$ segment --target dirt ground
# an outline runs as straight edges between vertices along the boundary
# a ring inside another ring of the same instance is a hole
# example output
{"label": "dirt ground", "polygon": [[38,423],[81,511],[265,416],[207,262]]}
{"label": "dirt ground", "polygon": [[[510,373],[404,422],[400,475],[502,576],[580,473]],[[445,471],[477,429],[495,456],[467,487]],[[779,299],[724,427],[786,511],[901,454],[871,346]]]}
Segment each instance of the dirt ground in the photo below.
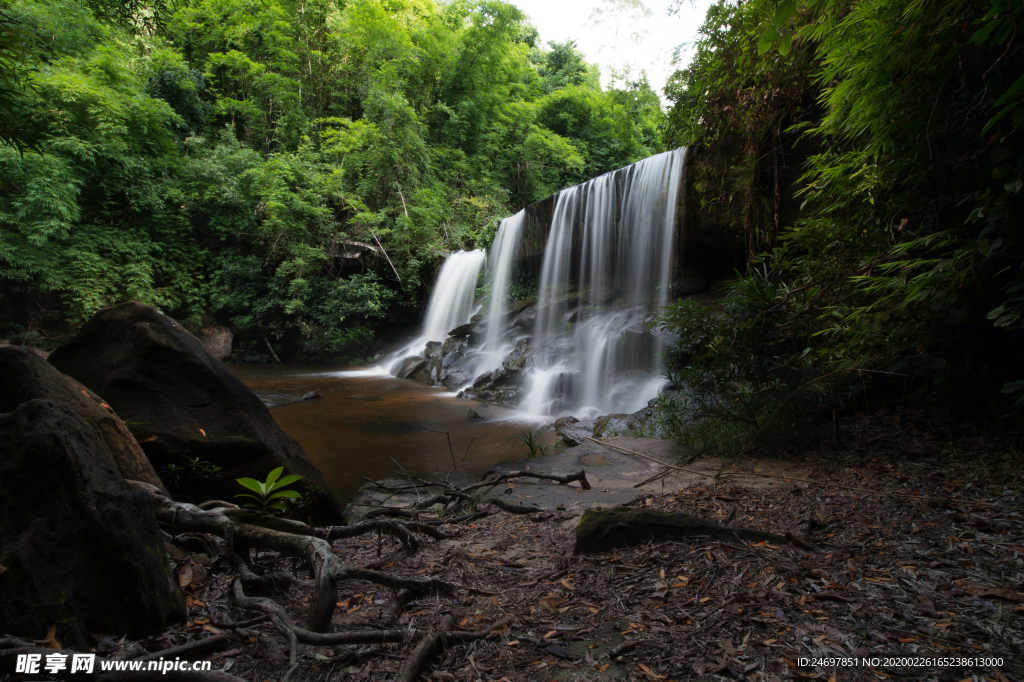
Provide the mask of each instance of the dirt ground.
{"label": "dirt ground", "polygon": [[[431,659],[419,679],[440,681],[663,680],[938,680],[942,682],[1024,680],[1024,593],[1022,494],[987,482],[959,480],[926,456],[928,434],[897,439],[890,420],[865,420],[842,449],[811,452],[798,460],[740,461],[727,470],[793,472],[825,484],[730,474],[638,496],[630,505],[683,513],[729,525],[797,536],[799,545],[731,542],[696,537],[610,550],[600,555],[572,555],[578,515],[557,509],[518,515],[494,508],[488,517],[440,527],[456,537],[428,542],[413,555],[389,537],[365,536],[333,543],[346,563],[412,577],[436,576],[468,588],[456,598],[424,595],[395,609],[393,593],[359,581],[340,584],[334,631],[394,627],[429,631],[450,611],[459,628],[472,631],[510,616],[512,624],[486,639],[450,647]],[[140,643],[98,639],[98,653],[136,655],[224,632],[234,637],[232,648],[212,654],[213,667],[251,681],[278,680],[287,666],[287,641],[267,623],[240,629],[231,626],[260,614],[243,612],[228,601],[234,570],[206,550],[201,539],[177,536],[175,568],[190,600],[190,621]],[[398,644],[326,647],[300,646],[298,680],[392,681],[418,640]],[[308,575],[297,560],[261,552],[257,568],[289,572],[299,579],[287,593],[271,593],[301,623],[309,598]],[[905,499],[837,487],[953,499],[952,503]]]}

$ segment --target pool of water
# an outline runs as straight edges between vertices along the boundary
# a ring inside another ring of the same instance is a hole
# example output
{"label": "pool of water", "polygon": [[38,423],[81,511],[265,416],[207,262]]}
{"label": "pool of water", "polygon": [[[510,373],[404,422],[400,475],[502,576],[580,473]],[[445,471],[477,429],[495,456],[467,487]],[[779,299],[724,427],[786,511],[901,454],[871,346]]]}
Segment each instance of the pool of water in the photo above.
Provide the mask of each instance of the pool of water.
{"label": "pool of water", "polygon": [[[231,371],[264,400],[282,404],[270,410],[278,424],[299,442],[310,458],[321,470],[342,501],[350,501],[366,478],[402,477],[402,469],[412,476],[433,480],[451,474],[452,483],[477,480],[490,466],[510,456],[515,457],[520,448],[508,439],[540,423],[516,411],[496,406],[481,407],[477,401],[457,399],[453,393],[394,377],[377,368],[338,370],[337,366],[302,363],[278,365],[230,365]],[[290,403],[311,392],[319,393],[320,398]],[[478,420],[467,417],[472,408],[483,418]]]}

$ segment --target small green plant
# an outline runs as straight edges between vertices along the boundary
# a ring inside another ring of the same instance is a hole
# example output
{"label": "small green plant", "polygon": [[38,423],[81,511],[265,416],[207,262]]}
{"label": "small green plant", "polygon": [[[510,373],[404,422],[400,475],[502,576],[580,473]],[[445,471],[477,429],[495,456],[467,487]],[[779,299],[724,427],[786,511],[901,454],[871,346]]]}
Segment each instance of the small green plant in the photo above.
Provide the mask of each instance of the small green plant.
{"label": "small green plant", "polygon": [[518,442],[520,446],[520,450],[516,455],[515,460],[523,456],[531,459],[558,452],[562,452],[561,449],[554,445],[546,446],[542,444],[539,436],[528,426],[525,431],[521,431],[517,434],[506,439],[506,442],[514,443]]}
{"label": "small green plant", "polygon": [[275,516],[287,510],[285,499],[302,499],[302,494],[295,490],[284,488],[304,477],[296,475],[289,475],[282,477],[283,467],[278,467],[270,472],[263,483],[251,478],[241,478],[235,480],[242,486],[256,493],[256,495],[240,494],[234,497],[249,498],[255,501],[243,504],[243,508],[254,510],[260,517],[270,517]]}
{"label": "small green plant", "polygon": [[210,462],[199,457],[193,457],[181,456],[179,464],[169,464],[161,468],[160,473],[161,478],[165,480],[172,480],[177,488],[181,488],[184,482],[207,479],[218,475],[222,468],[214,465]]}

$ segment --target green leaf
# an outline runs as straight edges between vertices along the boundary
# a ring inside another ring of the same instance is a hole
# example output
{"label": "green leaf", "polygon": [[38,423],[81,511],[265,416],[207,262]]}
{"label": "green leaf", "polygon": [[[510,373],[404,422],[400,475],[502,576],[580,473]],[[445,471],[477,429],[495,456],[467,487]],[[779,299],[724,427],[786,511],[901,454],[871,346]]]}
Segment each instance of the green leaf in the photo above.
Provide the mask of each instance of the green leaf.
{"label": "green leaf", "polygon": [[758,55],[760,56],[769,51],[772,45],[779,37],[778,32],[772,28],[767,28],[760,36],[758,44]]}
{"label": "green leaf", "polygon": [[249,489],[262,495],[266,492],[264,484],[252,478],[241,478],[236,480],[236,482]]}
{"label": "green leaf", "polygon": [[791,47],[793,39],[793,34],[786,34],[780,38],[778,45],[778,49],[781,55],[785,56],[789,54]]}
{"label": "green leaf", "polygon": [[283,490],[272,494],[267,497],[267,501],[279,498],[301,498],[304,496],[297,491],[291,490]]}
{"label": "green leaf", "polygon": [[1005,383],[1001,389],[1001,393],[1005,394],[1009,394],[1019,390],[1024,389],[1024,380],[1019,380]]}
{"label": "green leaf", "polygon": [[796,5],[795,0],[784,0],[778,5],[773,19],[773,23],[776,27],[780,28],[787,23],[794,14],[796,10]]}
{"label": "green leaf", "polygon": [[281,488],[302,479],[304,476],[294,475],[289,475],[282,478],[275,483],[267,492]]}
{"label": "green leaf", "polygon": [[270,472],[267,476],[266,480],[266,484],[269,486],[275,482],[281,475],[283,471],[283,467],[278,467]]}

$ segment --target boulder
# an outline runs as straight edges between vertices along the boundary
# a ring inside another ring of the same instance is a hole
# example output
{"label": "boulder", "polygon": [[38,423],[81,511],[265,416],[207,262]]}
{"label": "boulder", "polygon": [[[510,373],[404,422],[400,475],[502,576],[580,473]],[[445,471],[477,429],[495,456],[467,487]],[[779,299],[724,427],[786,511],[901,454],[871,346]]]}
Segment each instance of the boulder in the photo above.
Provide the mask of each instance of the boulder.
{"label": "boulder", "polygon": [[592,437],[598,438],[615,435],[622,435],[628,433],[628,421],[632,415],[628,414],[614,414],[601,417],[596,421]]}
{"label": "boulder", "polygon": [[442,368],[447,369],[449,368],[463,358],[462,352],[458,351],[454,351],[444,356],[442,360]]}
{"label": "boulder", "polygon": [[12,412],[21,404],[30,400],[45,398],[70,405],[93,432],[124,478],[150,483],[166,493],[164,486],[143,450],[121,419],[104,399],[67,375],[63,374],[39,355],[21,346],[0,346],[0,413]]}
{"label": "boulder", "polygon": [[555,430],[566,444],[570,446],[575,446],[583,444],[588,441],[586,437],[591,435],[590,427],[593,423],[583,422],[572,416],[568,416],[557,419],[554,425]]}
{"label": "boulder", "polygon": [[475,420],[482,419],[481,415],[474,410],[473,409],[469,409],[468,414],[468,419],[473,420]]}
{"label": "boulder", "polygon": [[86,633],[102,631],[136,637],[163,631],[168,620],[184,620],[184,599],[166,563],[162,537],[149,495],[129,488],[96,430],[71,404],[38,398],[21,403],[14,411],[0,414],[0,435],[5,447],[0,466],[0,631],[31,639],[42,639],[50,626],[57,625],[57,640],[89,649]]}
{"label": "boulder", "polygon": [[[441,381],[446,388],[451,391],[455,391],[464,386],[473,380],[473,376],[474,362],[470,359],[462,357],[444,369]],[[448,357],[462,354],[457,352]]]}
{"label": "boulder", "polygon": [[620,547],[637,545],[668,537],[684,537],[692,535],[710,536],[717,539],[729,541],[742,540],[766,541],[789,544],[784,537],[768,533],[735,527],[723,526],[696,518],[686,514],[620,507],[606,510],[590,510],[584,513],[577,528],[574,554],[603,552]]}
{"label": "boulder", "polygon": [[232,354],[233,334],[229,328],[219,325],[202,329],[196,335],[203,346],[211,355],[219,360],[223,360]]}
{"label": "boulder", "polygon": [[519,313],[528,308],[535,305],[538,299],[532,298],[530,299],[525,299],[512,302],[509,306],[509,312],[514,315]]}
{"label": "boulder", "polygon": [[178,323],[151,307],[133,301],[99,310],[74,339],[51,354],[50,363],[104,397],[122,419],[139,424],[148,434],[141,444],[152,465],[158,470],[169,464],[180,464],[182,457],[200,457],[223,469],[220,474],[193,482],[190,492],[226,499],[243,491],[234,479],[241,477],[263,478],[274,468],[283,467],[286,473],[305,477],[294,486],[309,494],[310,510],[325,521],[340,519],[342,507],[320,470],[311,462],[299,444],[276,424],[268,409],[246,385],[204,349],[201,343]]}
{"label": "boulder", "polygon": [[481,330],[477,323],[472,323],[472,322],[460,326],[448,332],[448,335],[452,337],[468,337],[472,335],[479,334]]}
{"label": "boulder", "polygon": [[443,346],[442,342],[436,341],[428,341],[425,348],[425,354],[427,358],[441,358],[443,354]]}
{"label": "boulder", "polygon": [[450,337],[444,341],[442,348],[443,355],[446,357],[449,355],[459,351],[463,348],[468,345],[467,339],[463,337]]}
{"label": "boulder", "polygon": [[412,356],[402,360],[396,373],[395,376],[402,379],[409,379],[426,365],[426,359],[418,356]]}
{"label": "boulder", "polygon": [[515,370],[524,371],[531,369],[534,365],[534,346],[531,345],[532,339],[527,336],[518,340],[515,344],[513,348],[503,361],[502,366],[507,371]]}

